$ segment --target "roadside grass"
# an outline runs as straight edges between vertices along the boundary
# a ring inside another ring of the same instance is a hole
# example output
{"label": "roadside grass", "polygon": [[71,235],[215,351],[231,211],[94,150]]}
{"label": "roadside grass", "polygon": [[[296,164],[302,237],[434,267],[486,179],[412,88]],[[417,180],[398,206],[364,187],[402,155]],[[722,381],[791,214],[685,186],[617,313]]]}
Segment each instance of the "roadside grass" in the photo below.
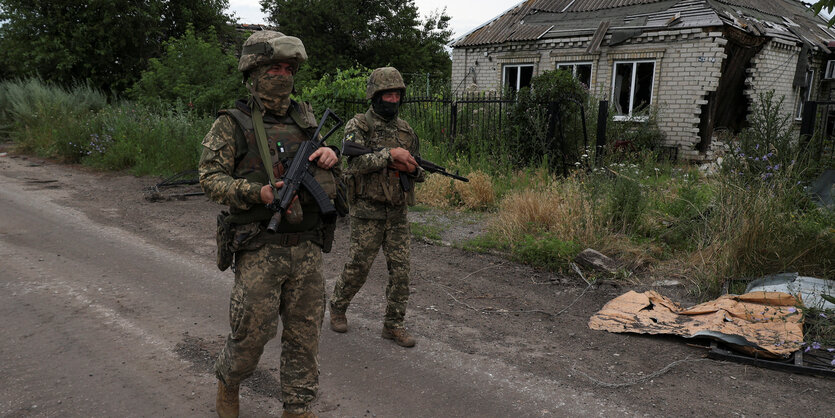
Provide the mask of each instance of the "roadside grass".
{"label": "roadside grass", "polygon": [[0,133],[13,141],[18,152],[28,153],[69,163],[78,163],[98,169],[125,171],[138,175],[168,175],[182,171],[195,169],[201,150],[200,142],[215,119],[192,112],[150,107],[118,100],[108,105],[106,95],[86,85],[78,85],[69,89],[49,84],[36,79],[0,81],[0,102],[4,110],[0,114]]}

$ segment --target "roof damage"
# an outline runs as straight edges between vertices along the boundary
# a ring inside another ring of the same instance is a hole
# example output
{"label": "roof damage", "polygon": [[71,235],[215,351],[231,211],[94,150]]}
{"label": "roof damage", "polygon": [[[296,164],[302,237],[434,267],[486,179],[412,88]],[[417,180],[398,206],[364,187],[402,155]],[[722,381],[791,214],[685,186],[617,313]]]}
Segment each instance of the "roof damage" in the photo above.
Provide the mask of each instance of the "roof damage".
{"label": "roof damage", "polygon": [[779,0],[764,2],[760,0],[527,0],[519,3],[496,18],[456,40],[452,47],[469,47],[577,36],[593,36],[603,22],[608,22],[607,34],[621,41],[640,33],[664,30],[690,28],[708,28],[730,26],[752,35],[781,39],[789,42],[805,44],[816,50],[830,53],[828,44],[835,39],[835,33],[827,28],[823,19],[815,15],[808,6],[797,0]]}

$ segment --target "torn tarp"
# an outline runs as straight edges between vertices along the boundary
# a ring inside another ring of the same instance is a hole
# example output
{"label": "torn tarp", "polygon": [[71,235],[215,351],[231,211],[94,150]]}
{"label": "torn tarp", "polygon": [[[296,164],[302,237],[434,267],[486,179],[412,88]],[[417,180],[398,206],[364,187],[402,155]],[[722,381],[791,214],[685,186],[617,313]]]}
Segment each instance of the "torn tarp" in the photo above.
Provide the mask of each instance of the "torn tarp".
{"label": "torn tarp", "polygon": [[778,292],[753,292],[742,295],[725,295],[717,299],[686,309],[682,308],[676,303],[654,291],[640,293],[631,291],[610,301],[588,321],[591,329],[613,332],[629,332],[645,334],[671,334],[687,338],[704,337],[720,340],[745,353],[771,357],[786,357],[801,348],[803,340],[803,316],[795,307],[799,302],[790,294]]}

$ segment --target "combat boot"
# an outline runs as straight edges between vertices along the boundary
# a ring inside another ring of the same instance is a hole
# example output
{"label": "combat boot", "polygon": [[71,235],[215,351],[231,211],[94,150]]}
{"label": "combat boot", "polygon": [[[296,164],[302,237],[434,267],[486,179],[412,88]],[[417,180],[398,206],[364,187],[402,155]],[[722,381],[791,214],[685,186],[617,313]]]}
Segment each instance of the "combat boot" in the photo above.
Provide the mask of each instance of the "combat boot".
{"label": "combat boot", "polygon": [[315,414],[310,411],[306,411],[302,413],[292,413],[285,410],[282,414],[282,418],[317,418]]}
{"label": "combat boot", "polygon": [[216,409],[217,413],[220,418],[237,418],[239,415],[239,385],[231,386],[227,386],[220,380],[218,380],[218,391],[216,401]]}
{"label": "combat boot", "polygon": [[330,325],[332,330],[339,333],[343,333],[347,332],[347,318],[345,313],[338,313],[331,310],[330,313]]}
{"label": "combat boot", "polygon": [[412,347],[416,345],[416,340],[403,328],[390,328],[384,326],[382,332],[382,338],[387,339],[393,340],[397,345],[404,347]]}

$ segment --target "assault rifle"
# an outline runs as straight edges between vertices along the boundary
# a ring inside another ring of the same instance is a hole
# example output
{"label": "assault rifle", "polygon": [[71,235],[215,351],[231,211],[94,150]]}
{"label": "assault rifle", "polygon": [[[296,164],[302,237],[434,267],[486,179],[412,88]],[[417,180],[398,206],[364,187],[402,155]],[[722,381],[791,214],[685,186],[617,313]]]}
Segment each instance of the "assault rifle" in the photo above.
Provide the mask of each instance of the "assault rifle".
{"label": "assault rifle", "polygon": [[[468,178],[447,172],[445,168],[418,156],[413,156],[419,166],[429,173],[436,173],[456,179],[465,182],[469,182]],[[352,141],[343,141],[342,155],[349,157],[353,157],[368,154],[383,149],[381,148],[374,149],[364,146]],[[413,186],[411,178],[403,173],[399,177],[404,192],[410,191]]]}
{"label": "assault rifle", "polygon": [[[280,223],[282,216],[290,206],[300,190],[302,186],[311,194],[317,203],[323,216],[332,216],[336,214],[337,210],[326,193],[308,170],[312,162],[308,160],[311,154],[324,145],[326,141],[343,123],[341,119],[328,108],[321,119],[311,139],[302,143],[291,162],[284,166],[289,166],[281,180],[285,183],[279,190],[272,184],[274,200],[265,206],[275,212],[268,225],[267,231],[276,232]],[[336,120],[336,125],[318,141],[320,131],[329,117]]]}

